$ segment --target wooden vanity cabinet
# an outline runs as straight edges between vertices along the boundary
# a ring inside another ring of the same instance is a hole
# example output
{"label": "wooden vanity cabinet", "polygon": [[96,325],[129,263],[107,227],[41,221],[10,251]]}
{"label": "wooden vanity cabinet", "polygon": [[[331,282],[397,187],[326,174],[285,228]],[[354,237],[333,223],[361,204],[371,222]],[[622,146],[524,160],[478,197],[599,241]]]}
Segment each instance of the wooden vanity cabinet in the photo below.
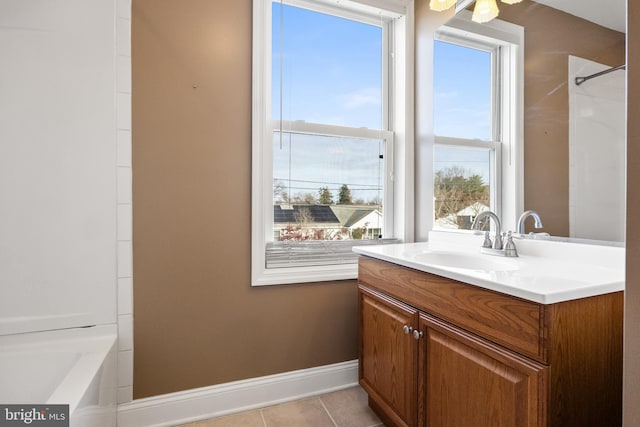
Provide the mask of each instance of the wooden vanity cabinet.
{"label": "wooden vanity cabinet", "polygon": [[377,293],[359,289],[359,329],[360,333],[359,348],[360,359],[359,368],[359,378],[361,386],[369,393],[371,406],[379,405],[375,412],[383,414],[382,418],[391,425],[407,427],[416,425],[418,366],[418,341],[411,338],[414,325],[418,324],[418,310]]}
{"label": "wooden vanity cabinet", "polygon": [[551,426],[559,427],[620,426],[622,410],[622,292],[613,293],[548,305],[533,302],[383,261],[361,257],[359,263],[359,381],[369,396],[369,404],[388,426],[454,427]]}

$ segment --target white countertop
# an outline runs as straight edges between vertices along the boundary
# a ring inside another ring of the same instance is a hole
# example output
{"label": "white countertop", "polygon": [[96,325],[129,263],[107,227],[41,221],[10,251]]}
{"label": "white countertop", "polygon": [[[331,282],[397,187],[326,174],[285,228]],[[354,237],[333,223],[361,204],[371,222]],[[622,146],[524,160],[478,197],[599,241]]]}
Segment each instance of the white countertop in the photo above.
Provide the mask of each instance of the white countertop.
{"label": "white countertop", "polygon": [[479,250],[483,238],[469,233],[430,232],[429,242],[364,246],[354,247],[354,251],[363,255],[434,274],[543,304],[550,304],[624,290],[625,275],[624,262],[625,248],[562,242],[514,239],[520,257],[510,258],[481,254]]}

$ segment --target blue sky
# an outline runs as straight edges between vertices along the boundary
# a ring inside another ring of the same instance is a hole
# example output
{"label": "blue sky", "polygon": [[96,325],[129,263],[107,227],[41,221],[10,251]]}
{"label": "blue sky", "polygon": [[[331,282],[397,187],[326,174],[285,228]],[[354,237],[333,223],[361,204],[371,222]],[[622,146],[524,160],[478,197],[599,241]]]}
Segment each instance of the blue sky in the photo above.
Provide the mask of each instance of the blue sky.
{"label": "blue sky", "polygon": [[[368,201],[377,198],[382,199],[382,163],[378,156],[382,149],[381,142],[374,140],[361,140],[310,135],[293,135],[289,133],[283,133],[283,149],[279,148],[280,142],[278,137],[274,137],[274,164],[283,166],[274,170],[274,176],[280,180],[284,185],[290,185],[290,194],[303,193],[311,193],[318,194],[318,188],[326,186],[331,190],[334,198],[337,203],[339,190],[342,184],[347,184],[350,189],[354,199],[359,198]],[[289,153],[296,160],[291,162],[290,172],[293,180],[289,183]],[[289,145],[289,138],[295,139],[293,144]]]}
{"label": "blue sky", "polygon": [[473,139],[489,140],[491,136],[490,132],[491,74],[491,56],[489,52],[472,49],[441,41],[436,41],[434,48],[434,86],[435,90],[434,103],[434,128],[435,134]]}
{"label": "blue sky", "polygon": [[[378,129],[382,126],[381,82],[382,76],[382,30],[379,26],[364,24],[273,2],[273,20],[272,113],[274,118],[280,118],[280,57],[282,57],[282,115],[284,120],[303,120],[317,123]],[[283,133],[283,143],[280,145],[279,133],[274,133],[274,177],[290,187],[290,193],[317,193],[320,187],[327,186],[333,191],[335,201],[340,182],[348,184],[355,198],[367,200],[381,196],[380,192],[371,190],[382,182],[382,163],[379,158],[380,144],[373,141],[360,144],[353,140],[293,135],[290,145],[289,134]],[[470,55],[454,45],[446,43],[436,43],[437,55],[435,101],[438,113],[435,117],[436,133],[459,137],[489,139],[489,91],[486,84],[490,79],[487,55],[481,53]],[[443,168],[457,164],[488,179],[487,153],[456,149],[437,149],[435,168]],[[283,32],[282,55],[280,55],[280,28]],[[418,120],[430,120],[435,118],[427,117]]]}
{"label": "blue sky", "polygon": [[[282,50],[283,74],[283,118],[289,120],[304,120],[317,123],[381,129],[381,78],[382,28],[284,5],[282,22],[283,38]],[[280,4],[273,2],[273,84],[272,106],[274,117],[279,117],[280,91],[280,62]]]}
{"label": "blue sky", "polygon": [[[436,40],[434,49],[434,131],[436,135],[485,140],[491,139],[490,118],[491,94],[491,56],[489,52],[472,49]],[[436,146],[434,156],[434,170],[442,170],[456,165],[465,169],[468,173],[481,175],[485,183],[489,183],[489,152],[485,150],[476,150],[453,147]]]}

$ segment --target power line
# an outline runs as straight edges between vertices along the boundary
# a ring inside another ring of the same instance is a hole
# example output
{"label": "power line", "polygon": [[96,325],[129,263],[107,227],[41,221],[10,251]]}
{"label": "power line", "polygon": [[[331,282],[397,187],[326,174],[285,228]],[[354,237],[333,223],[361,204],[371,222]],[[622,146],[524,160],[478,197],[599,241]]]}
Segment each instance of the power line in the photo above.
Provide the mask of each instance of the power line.
{"label": "power line", "polygon": [[344,185],[362,187],[373,187],[378,189],[382,188],[379,184],[358,184],[354,183],[332,182],[320,181],[304,180],[300,180],[280,178],[274,178],[274,181],[291,182],[311,183],[318,184],[340,185]]}
{"label": "power line", "polygon": [[[284,189],[291,190],[312,190],[316,191],[320,189],[313,187],[290,187],[286,186],[288,187],[283,187]],[[366,191],[377,191],[382,190],[382,187],[377,187],[375,188],[350,188],[351,191],[359,191],[357,192]],[[328,188],[329,191],[340,191],[340,189],[338,188]]]}

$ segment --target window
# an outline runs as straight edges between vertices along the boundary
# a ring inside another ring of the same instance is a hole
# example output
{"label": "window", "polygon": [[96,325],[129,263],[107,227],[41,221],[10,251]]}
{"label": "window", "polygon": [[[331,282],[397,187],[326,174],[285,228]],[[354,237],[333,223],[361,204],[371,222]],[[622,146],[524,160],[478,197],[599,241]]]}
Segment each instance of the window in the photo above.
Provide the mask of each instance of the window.
{"label": "window", "polygon": [[393,38],[400,14],[347,1],[262,0],[254,2],[253,168],[252,253],[252,284],[258,285],[355,278],[357,257],[350,249],[355,245],[393,241],[398,230],[394,220],[394,140],[393,123],[397,117],[390,107],[397,98],[391,78],[399,69],[390,52],[399,44]]}
{"label": "window", "polygon": [[[464,22],[464,16],[455,20],[452,27],[447,27],[437,33],[434,48],[434,219],[434,229],[470,229],[475,218],[481,211],[492,210],[502,218],[513,216],[509,212],[516,212],[519,197],[515,191],[518,167],[518,143],[521,139],[521,120],[517,121],[520,98],[518,89],[521,84],[521,68],[518,63],[520,42],[508,30],[519,33],[518,29],[507,23],[496,23],[507,35],[506,40],[489,24],[477,25]],[[457,24],[465,29],[456,28]]]}

